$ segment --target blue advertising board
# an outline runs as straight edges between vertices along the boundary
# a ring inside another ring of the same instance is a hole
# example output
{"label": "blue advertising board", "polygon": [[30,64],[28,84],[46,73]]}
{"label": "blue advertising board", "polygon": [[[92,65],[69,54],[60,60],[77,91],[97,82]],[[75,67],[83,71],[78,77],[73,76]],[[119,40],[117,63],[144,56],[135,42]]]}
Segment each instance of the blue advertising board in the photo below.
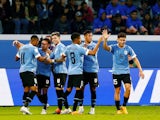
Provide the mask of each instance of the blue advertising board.
{"label": "blue advertising board", "polygon": [[[128,105],[148,105],[159,104],[160,100],[160,86],[159,88],[160,82],[160,69],[156,68],[154,68],[144,69],[145,79],[143,79],[139,78],[138,68],[131,68],[132,86],[131,94],[130,97]],[[0,106],[5,105],[16,105],[22,105],[22,101],[23,89],[21,79],[20,80],[18,69],[0,69],[1,84],[0,85],[0,98],[2,98],[5,100],[0,101]],[[100,85],[97,89],[97,99],[96,104],[99,105],[114,105],[114,88],[112,82],[112,75],[110,71],[112,69],[108,68],[101,68],[98,74],[99,76],[99,81]],[[51,75],[51,85],[49,89],[49,93],[48,95],[49,99],[48,103],[51,105],[57,105],[57,99],[53,83],[53,78]],[[90,105],[90,93],[88,85],[87,85],[85,89],[84,105]],[[75,89],[74,88],[70,96],[69,94],[68,100],[70,105],[74,104],[73,103],[73,99],[75,91]],[[41,105],[41,104],[38,100],[36,96],[30,105]],[[124,87],[122,85],[121,99],[123,100]]]}

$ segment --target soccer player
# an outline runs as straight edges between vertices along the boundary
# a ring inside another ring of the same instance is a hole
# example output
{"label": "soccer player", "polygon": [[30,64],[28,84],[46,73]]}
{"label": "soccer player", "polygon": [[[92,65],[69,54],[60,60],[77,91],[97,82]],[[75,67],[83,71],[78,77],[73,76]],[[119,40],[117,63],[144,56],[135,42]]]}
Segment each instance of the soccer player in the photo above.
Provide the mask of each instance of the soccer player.
{"label": "soccer player", "polygon": [[13,43],[17,46],[19,46],[19,50],[17,54],[16,55],[16,61],[20,60],[20,68],[19,73],[20,71],[20,77],[22,80],[23,85],[24,89],[23,99],[24,103],[25,104],[21,107],[20,111],[26,114],[32,114],[27,107],[28,107],[29,103],[32,101],[34,97],[37,93],[37,88],[36,84],[37,84],[35,76],[35,74],[37,66],[37,60],[42,62],[46,62],[51,63],[54,61],[50,59],[48,59],[48,56],[42,57],[38,51],[37,47],[36,46],[38,45],[39,39],[36,35],[32,35],[29,44],[23,45],[17,45],[17,42],[15,42]]}
{"label": "soccer player", "polygon": [[[117,114],[128,114],[128,112],[126,108],[126,105],[128,101],[130,94],[131,88],[131,84],[130,71],[128,59],[128,55],[130,55],[133,60],[137,66],[137,67],[139,70],[139,75],[142,79],[144,78],[144,74],[142,70],[142,68],[138,59],[134,51],[130,46],[126,45],[126,33],[121,32],[121,33],[118,34],[118,36],[117,40],[118,44],[107,45],[107,41],[109,36],[107,29],[104,29],[102,33],[105,38],[104,40],[103,47],[106,50],[112,53],[113,55],[113,63],[112,72],[114,88],[115,92],[114,93],[114,98],[117,111]],[[120,96],[121,84],[123,81],[125,89],[124,96],[123,104],[124,105],[120,106]]]}
{"label": "soccer player", "polygon": [[[83,67],[83,71],[84,87],[82,89],[84,92],[85,86],[86,85],[89,83],[91,95],[91,108],[89,114],[95,114],[95,110],[96,98],[96,87],[98,87],[99,86],[97,73],[99,69],[98,58],[97,59],[98,50],[94,56],[92,55],[85,55],[84,58]],[[96,43],[92,41],[92,37],[93,37],[92,31],[88,30],[87,30],[83,33],[84,35],[84,43],[80,44],[84,47],[90,50],[93,50],[95,48],[96,44]],[[83,105],[82,107],[83,102],[83,100],[81,105],[80,103],[79,111],[83,112],[84,110]]]}
{"label": "soccer player", "polygon": [[64,54],[68,59],[69,60],[68,73],[69,77],[68,78],[68,82],[67,89],[65,93],[65,97],[67,100],[67,97],[70,93],[73,87],[77,88],[76,89],[76,92],[74,98],[74,102],[73,107],[72,114],[82,114],[78,111],[76,111],[76,109],[78,105],[78,103],[82,102],[83,97],[83,93],[81,88],[82,88],[84,84],[83,81],[83,63],[84,55],[95,55],[102,40],[103,40],[103,36],[102,38],[101,36],[97,43],[94,49],[92,50],[87,49],[81,46],[80,47],[81,41],[81,39],[80,34],[75,32],[76,33],[72,33],[71,37],[72,41],[72,44],[67,46],[65,51]]}
{"label": "soccer player", "polygon": [[[50,82],[51,68],[51,64],[48,64],[43,62],[37,61],[37,67],[36,74],[38,89],[37,95],[41,103],[43,103],[44,106],[43,107],[41,114],[47,114],[47,113],[46,109],[47,111],[48,95],[48,89],[50,86]],[[41,56],[46,56],[50,54],[50,50],[49,49],[51,42],[48,38],[44,38],[44,40],[43,38],[41,42],[41,46],[42,47],[38,48],[38,50]]]}
{"label": "soccer player", "polygon": [[[54,75],[54,85],[56,90],[57,98],[58,107],[55,112],[57,114],[58,114],[60,113],[58,112],[62,110],[62,106],[64,102],[64,86],[66,81],[67,75],[67,71],[66,62],[64,61],[60,62],[54,62],[53,77]],[[66,48],[64,44],[61,43],[60,38],[60,33],[58,32],[54,32],[51,34],[51,38],[54,45],[54,47],[53,51],[51,55],[51,58],[58,59],[60,59],[63,52],[64,52],[65,48]],[[68,108],[68,112],[71,112],[70,108],[69,110]]]}

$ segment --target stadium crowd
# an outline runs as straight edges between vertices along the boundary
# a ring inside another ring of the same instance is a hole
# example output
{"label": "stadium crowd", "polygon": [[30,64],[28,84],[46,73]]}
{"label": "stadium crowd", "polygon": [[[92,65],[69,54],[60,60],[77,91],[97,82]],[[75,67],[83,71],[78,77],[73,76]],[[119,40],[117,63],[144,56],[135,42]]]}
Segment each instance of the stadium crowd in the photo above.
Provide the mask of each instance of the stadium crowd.
{"label": "stadium crowd", "polygon": [[70,34],[76,32],[83,33],[87,29],[92,30],[94,34],[100,34],[101,27],[107,26],[111,34],[116,34],[120,32],[126,32],[127,34],[156,35],[160,35],[160,0],[143,0],[139,1],[127,0],[92,0],[92,5],[89,5],[88,2],[83,1],[71,0],[0,0],[0,33],[3,34],[47,34],[53,31],[58,31],[62,34]]}

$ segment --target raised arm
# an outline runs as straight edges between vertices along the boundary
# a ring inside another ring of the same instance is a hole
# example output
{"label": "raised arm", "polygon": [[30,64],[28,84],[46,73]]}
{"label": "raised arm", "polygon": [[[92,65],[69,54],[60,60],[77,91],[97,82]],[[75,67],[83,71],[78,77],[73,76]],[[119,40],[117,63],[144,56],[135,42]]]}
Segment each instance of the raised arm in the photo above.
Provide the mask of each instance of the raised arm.
{"label": "raised arm", "polygon": [[104,40],[103,44],[103,48],[108,51],[110,51],[110,48],[107,44],[108,39],[110,35],[110,33],[109,35],[107,30],[103,30],[102,33],[103,38]]}
{"label": "raised arm", "polygon": [[101,36],[98,41],[94,49],[93,50],[89,50],[88,54],[91,55],[95,55],[97,52],[101,42],[102,42],[103,38],[103,36]]}
{"label": "raised arm", "polygon": [[15,46],[19,51],[20,48],[20,46],[21,48],[24,44],[18,41],[19,40],[14,40],[12,44],[14,45],[12,46]]}

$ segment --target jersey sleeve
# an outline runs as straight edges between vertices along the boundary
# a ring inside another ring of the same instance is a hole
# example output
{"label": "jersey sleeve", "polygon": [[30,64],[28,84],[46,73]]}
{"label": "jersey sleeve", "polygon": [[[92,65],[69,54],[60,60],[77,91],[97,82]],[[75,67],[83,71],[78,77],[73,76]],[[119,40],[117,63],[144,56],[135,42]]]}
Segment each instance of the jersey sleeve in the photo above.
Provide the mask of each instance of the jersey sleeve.
{"label": "jersey sleeve", "polygon": [[136,57],[136,55],[134,51],[130,46],[129,48],[129,55],[130,55],[132,59]]}
{"label": "jersey sleeve", "polygon": [[34,50],[34,54],[35,58],[37,58],[41,56],[38,50],[39,49],[35,47]]}

